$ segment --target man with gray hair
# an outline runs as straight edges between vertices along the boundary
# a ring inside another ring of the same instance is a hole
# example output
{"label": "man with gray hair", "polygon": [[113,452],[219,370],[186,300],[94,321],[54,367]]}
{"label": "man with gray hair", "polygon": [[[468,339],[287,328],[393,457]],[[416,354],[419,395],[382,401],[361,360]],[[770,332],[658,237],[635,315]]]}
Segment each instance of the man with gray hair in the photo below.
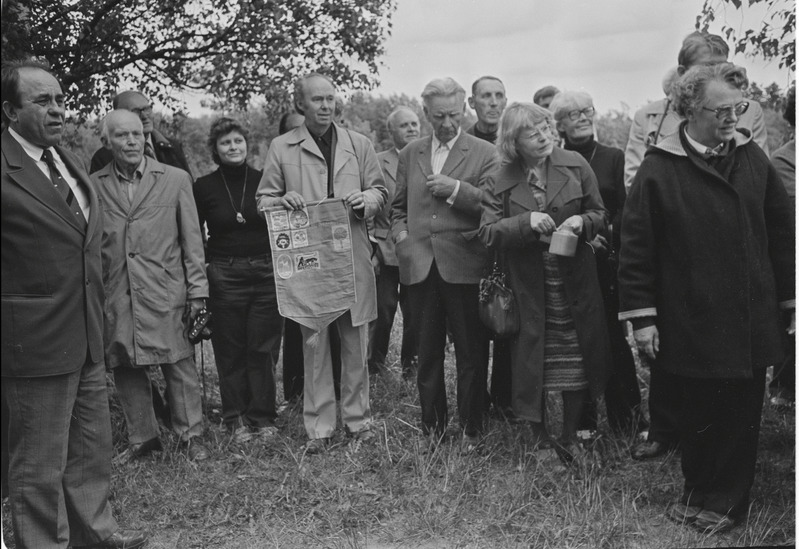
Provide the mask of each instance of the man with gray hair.
{"label": "man with gray hair", "polygon": [[400,281],[409,286],[410,305],[417,328],[419,361],[418,384],[422,413],[422,428],[430,444],[437,444],[444,435],[448,420],[444,379],[444,355],[447,325],[451,332],[456,354],[458,413],[463,434],[462,449],[469,452],[479,444],[484,422],[488,339],[478,315],[478,285],[490,255],[476,236],[481,214],[482,186],[497,164],[494,146],[462,131],[460,125],[465,109],[465,90],[451,78],[440,78],[428,83],[422,93],[425,116],[433,127],[434,135],[414,141],[401,151],[397,173],[397,188],[392,209],[392,228],[400,270]]}
{"label": "man with gray hair", "polygon": [[[164,164],[176,167],[191,173],[182,147],[179,141],[168,138],[155,129],[153,118],[153,110],[151,102],[142,92],[135,90],[129,90],[118,93],[112,100],[113,110],[122,109],[130,111],[137,115],[142,123],[145,140],[144,154]],[[110,163],[113,159],[111,151],[105,147],[101,147],[92,157],[91,162],[90,173],[94,173]]]}
{"label": "man with gray hair", "polygon": [[[340,199],[346,204],[352,229],[351,246],[355,276],[356,302],[332,321],[341,338],[341,415],[346,431],[357,441],[369,441],[377,435],[371,428],[371,415],[367,361],[368,324],[377,317],[374,272],[370,259],[371,251],[365,222],[382,208],[386,200],[386,192],[375,152],[369,139],[335,124],[336,87],[327,75],[311,73],[297,80],[294,92],[295,109],[306,117],[302,125],[274,139],[270,146],[256,197],[260,210],[279,206],[289,211],[304,209],[308,203],[333,198]],[[318,331],[308,326],[301,325],[304,359],[304,384],[303,419],[309,439],[305,449],[310,455],[328,451],[337,425],[337,408],[333,378],[332,358],[327,327]]]}
{"label": "man with gray hair", "polygon": [[387,116],[386,125],[392,137],[393,145],[390,149],[378,154],[378,161],[383,171],[388,197],[387,204],[373,217],[370,233],[376,244],[374,254],[378,265],[377,282],[377,296],[378,318],[370,325],[369,358],[368,362],[370,374],[379,374],[384,369],[394,317],[399,302],[402,311],[403,323],[401,350],[401,363],[403,378],[409,378],[415,375],[416,365],[415,335],[408,303],[407,286],[400,284],[398,263],[393,240],[390,235],[390,220],[391,204],[396,188],[396,181],[399,153],[406,145],[419,137],[420,122],[417,114],[407,106],[398,106]]}
{"label": "man with gray hair", "polygon": [[107,366],[114,370],[114,379],[128,428],[129,448],[125,457],[138,457],[161,448],[158,425],[152,406],[152,391],[148,367],[158,365],[164,375],[173,430],[186,448],[190,460],[202,460],[210,456],[199,440],[203,427],[199,382],[194,360],[194,348],[186,336],[192,321],[203,308],[208,291],[201,232],[190,177],[185,171],[165,165],[143,154],[145,140],[142,123],[136,114],[126,110],[115,110],[105,116],[102,142],[113,154],[113,161],[91,176],[103,204],[104,216],[102,255],[106,297],[105,320],[105,354]]}

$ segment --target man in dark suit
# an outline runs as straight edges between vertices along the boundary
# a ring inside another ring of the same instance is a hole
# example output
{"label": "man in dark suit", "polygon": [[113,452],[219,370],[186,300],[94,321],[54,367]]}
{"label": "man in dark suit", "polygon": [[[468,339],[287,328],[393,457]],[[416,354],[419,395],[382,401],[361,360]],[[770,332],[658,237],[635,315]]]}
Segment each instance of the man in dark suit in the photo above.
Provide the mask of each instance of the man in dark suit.
{"label": "man in dark suit", "polygon": [[375,258],[379,266],[377,276],[377,295],[378,317],[370,326],[369,356],[368,362],[370,374],[378,374],[384,369],[394,317],[399,302],[403,317],[403,325],[401,349],[401,366],[404,379],[416,375],[416,352],[415,335],[407,301],[407,287],[400,284],[398,263],[390,230],[391,201],[395,191],[399,152],[409,143],[419,137],[419,118],[413,110],[404,106],[399,106],[390,113],[385,122],[393,140],[393,147],[378,154],[378,160],[382,168],[388,194],[388,201],[382,210],[374,216],[369,235],[376,241]]}
{"label": "man in dark suit", "polygon": [[103,355],[103,296],[101,260],[102,210],[80,159],[58,146],[64,126],[64,97],[59,83],[45,66],[30,61],[4,65],[2,71],[3,117],[9,128],[2,133],[2,163],[0,173],[2,189],[2,393],[8,404],[10,426],[7,443],[10,455],[9,498],[17,547],[38,549],[74,547],[135,548],[145,545],[147,537],[142,531],[118,530],[109,502],[112,444]]}
{"label": "man in dark suit", "polygon": [[[482,76],[473,83],[471,88],[472,96],[468,98],[468,105],[475,110],[478,121],[465,132],[492,144],[496,144],[499,122],[507,103],[506,91],[503,83],[499,78],[492,76]],[[511,403],[511,363],[510,342],[506,339],[496,339],[493,344],[493,358],[490,379],[490,391],[486,404],[493,403],[496,415],[502,418],[514,419]]]}
{"label": "man in dark suit", "polygon": [[[124,109],[135,113],[141,120],[145,136],[145,147],[144,154],[164,164],[179,168],[191,174],[182,146],[177,140],[169,139],[154,128],[152,105],[148,98],[139,91],[132,90],[118,93],[112,101],[113,109]],[[111,151],[105,147],[101,147],[92,157],[90,170],[92,174],[109,164],[113,159]]]}
{"label": "man in dark suit", "polygon": [[395,239],[401,282],[409,286],[410,304],[417,330],[419,363],[418,382],[422,412],[422,427],[431,444],[437,443],[444,434],[447,423],[447,410],[444,380],[444,357],[447,325],[451,332],[456,354],[458,411],[463,434],[462,449],[471,452],[479,443],[484,424],[484,414],[488,350],[487,334],[478,317],[478,285],[489,258],[487,251],[476,237],[481,214],[482,184],[497,165],[494,146],[460,130],[460,124],[465,108],[465,90],[451,78],[431,80],[422,93],[425,115],[433,127],[434,135],[414,141],[401,151],[397,174],[397,185],[392,214],[392,233]]}

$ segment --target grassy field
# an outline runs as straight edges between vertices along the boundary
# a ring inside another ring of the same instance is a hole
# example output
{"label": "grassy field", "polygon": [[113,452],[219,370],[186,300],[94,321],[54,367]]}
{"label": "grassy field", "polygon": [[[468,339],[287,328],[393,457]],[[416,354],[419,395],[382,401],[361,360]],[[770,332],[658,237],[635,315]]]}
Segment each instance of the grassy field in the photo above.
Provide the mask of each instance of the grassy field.
{"label": "grassy field", "polygon": [[[535,452],[526,446],[523,428],[493,419],[481,453],[461,455],[457,442],[457,425],[451,425],[449,441],[432,453],[424,453],[418,436],[419,403],[415,383],[376,377],[371,384],[372,409],[380,437],[365,444],[351,444],[342,432],[336,435],[333,449],[324,455],[304,455],[302,446],[306,440],[300,410],[286,410],[279,419],[280,434],[274,439],[235,444],[218,426],[219,400],[212,354],[208,343],[204,344],[208,425],[205,437],[213,456],[207,461],[192,464],[176,447],[175,437],[164,432],[165,451],[139,461],[114,466],[113,505],[121,524],[148,529],[152,534],[150,549],[213,548],[217,549],[306,548],[436,549],[441,548],[635,548],[742,547],[789,545],[795,543],[795,422],[793,414],[782,414],[765,407],[757,473],[748,521],[725,535],[705,536],[665,520],[664,511],[681,493],[679,455],[640,463],[629,459],[630,441],[603,434],[595,445],[589,466],[575,471],[564,468],[551,449]],[[121,414],[112,395],[112,408],[117,452],[125,448]],[[559,397],[549,396],[548,411],[558,433]],[[454,405],[453,359],[448,352],[448,381],[451,411]],[[8,508],[4,508],[4,525],[8,533]],[[396,349],[391,349],[390,357],[396,370]],[[642,386],[646,388],[647,371],[641,371]]]}

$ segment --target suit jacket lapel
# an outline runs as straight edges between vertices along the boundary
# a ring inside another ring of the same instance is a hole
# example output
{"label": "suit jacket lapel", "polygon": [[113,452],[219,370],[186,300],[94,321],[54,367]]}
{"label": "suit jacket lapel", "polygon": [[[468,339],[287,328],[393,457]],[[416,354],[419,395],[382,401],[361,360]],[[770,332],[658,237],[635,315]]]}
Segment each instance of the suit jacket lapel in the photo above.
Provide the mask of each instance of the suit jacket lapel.
{"label": "suit jacket lapel", "polygon": [[546,198],[546,205],[548,206],[561,191],[568,181],[569,177],[569,172],[563,167],[553,164],[550,156],[546,161],[546,166],[545,173],[547,189]]}
{"label": "suit jacket lapel", "polygon": [[432,141],[432,136],[427,136],[420,145],[418,152],[418,162],[423,175],[426,177],[432,174],[432,155],[431,151]]}
{"label": "suit jacket lapel", "polygon": [[465,159],[469,151],[469,147],[465,137],[466,133],[462,131],[449,153],[443,167],[442,168],[441,173],[450,177],[455,170]]}
{"label": "suit jacket lapel", "polygon": [[508,165],[502,170],[498,174],[494,191],[497,195],[510,188],[510,201],[521,205],[524,209],[532,211],[539,211],[539,206],[527,182],[527,178],[518,162],[515,163]]}
{"label": "suit jacket lapel", "polygon": [[[139,186],[134,195],[131,205],[130,212],[136,211],[141,205],[156,183],[158,177],[164,173],[162,165],[153,159],[147,159],[144,171]],[[114,173],[113,177],[116,181],[116,174]]]}
{"label": "suit jacket lapel", "polygon": [[[336,137],[334,161],[334,181],[335,183],[335,178],[343,167],[352,159],[356,159],[356,154],[354,150],[354,144],[348,133],[348,129],[336,127],[334,129],[336,133]],[[360,166],[356,169],[360,170]]]}
{"label": "suit jacket lapel", "polygon": [[300,145],[301,148],[311,154],[316,156],[324,162],[325,162],[324,157],[321,151],[315,141],[312,137],[306,125],[302,124],[298,129],[299,133],[297,141]]}
{"label": "suit jacket lapel", "polygon": [[2,134],[2,150],[9,164],[8,176],[27,192],[37,200],[41,202],[82,234],[84,234],[85,227],[75,219],[65,200],[55,188],[50,180],[41,170],[33,159],[27,154],[19,143],[7,131]]}
{"label": "suit jacket lapel", "polygon": [[386,174],[394,181],[396,181],[396,177],[398,165],[398,155],[395,148],[391,148],[389,154],[384,155],[383,162],[383,169]]}

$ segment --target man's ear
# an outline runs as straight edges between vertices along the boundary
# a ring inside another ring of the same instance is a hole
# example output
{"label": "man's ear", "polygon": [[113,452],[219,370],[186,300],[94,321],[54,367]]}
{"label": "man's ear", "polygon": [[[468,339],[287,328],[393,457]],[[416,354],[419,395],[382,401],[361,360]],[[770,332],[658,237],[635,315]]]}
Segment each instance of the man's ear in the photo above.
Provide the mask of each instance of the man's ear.
{"label": "man's ear", "polygon": [[101,142],[105,148],[110,150],[112,148],[108,139],[105,135],[101,135]]}
{"label": "man's ear", "polygon": [[475,97],[471,96],[467,99],[469,107],[474,110],[475,110],[474,99],[474,98]]}
{"label": "man's ear", "polygon": [[8,101],[2,101],[2,108],[3,112],[9,121],[13,122],[17,121],[16,107]]}

